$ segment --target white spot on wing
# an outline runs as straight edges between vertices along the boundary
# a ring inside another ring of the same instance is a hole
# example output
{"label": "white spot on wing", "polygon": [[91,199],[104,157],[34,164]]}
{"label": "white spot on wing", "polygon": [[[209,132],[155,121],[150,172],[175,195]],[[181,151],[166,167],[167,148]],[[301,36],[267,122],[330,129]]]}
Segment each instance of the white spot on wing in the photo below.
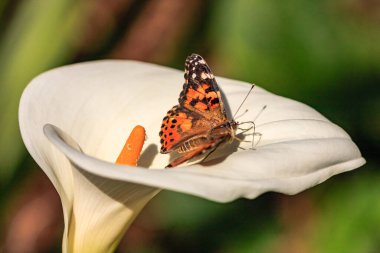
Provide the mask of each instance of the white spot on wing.
{"label": "white spot on wing", "polygon": [[203,79],[212,78],[210,75],[204,72],[202,72],[201,77]]}

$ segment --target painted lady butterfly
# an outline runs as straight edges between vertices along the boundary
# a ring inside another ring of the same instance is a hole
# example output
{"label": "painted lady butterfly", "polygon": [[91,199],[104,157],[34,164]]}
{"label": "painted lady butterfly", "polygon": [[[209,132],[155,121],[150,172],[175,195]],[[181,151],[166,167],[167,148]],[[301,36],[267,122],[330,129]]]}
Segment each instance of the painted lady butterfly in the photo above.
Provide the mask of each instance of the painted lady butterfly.
{"label": "painted lady butterfly", "polygon": [[187,57],[185,64],[184,84],[178,100],[180,103],[169,110],[163,120],[159,134],[161,145],[161,153],[165,154],[175,151],[179,156],[168,164],[167,167],[174,167],[179,165],[194,157],[207,151],[213,151],[220,144],[234,137],[238,123],[233,120],[228,119],[225,111],[223,98],[213,74],[204,59],[200,55],[193,54]]}

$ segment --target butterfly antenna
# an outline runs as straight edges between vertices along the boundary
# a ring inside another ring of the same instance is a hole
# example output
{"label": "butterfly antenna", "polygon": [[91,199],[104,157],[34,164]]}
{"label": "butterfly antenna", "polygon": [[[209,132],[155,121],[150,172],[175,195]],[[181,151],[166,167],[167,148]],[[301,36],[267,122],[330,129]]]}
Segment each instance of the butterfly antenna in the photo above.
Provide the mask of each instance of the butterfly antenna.
{"label": "butterfly antenna", "polygon": [[264,105],[257,115],[256,116],[254,120],[255,122],[257,119],[263,112],[267,107],[267,105]]}
{"label": "butterfly antenna", "polygon": [[233,119],[235,119],[235,117],[239,111],[246,100],[251,92],[255,86],[255,84],[252,84],[252,86],[248,92],[246,96],[238,108],[233,116]]}

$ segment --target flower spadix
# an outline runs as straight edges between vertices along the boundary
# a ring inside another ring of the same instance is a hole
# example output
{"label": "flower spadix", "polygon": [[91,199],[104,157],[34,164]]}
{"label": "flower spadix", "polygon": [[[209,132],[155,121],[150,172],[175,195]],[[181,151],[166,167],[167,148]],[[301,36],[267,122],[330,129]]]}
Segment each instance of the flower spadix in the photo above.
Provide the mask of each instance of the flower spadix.
{"label": "flower spadix", "polygon": [[[183,82],[183,72],[165,67],[133,61],[98,61],[67,66],[46,72],[33,80],[24,91],[20,104],[20,126],[23,139],[31,155],[52,181],[61,198],[65,217],[64,250],[71,252],[111,252],[131,222],[145,204],[162,188],[194,195],[218,202],[228,202],[240,197],[253,198],[267,191],[295,194],[324,181],[333,175],[357,168],[365,163],[357,147],[344,130],[332,123],[313,109],[299,102],[278,96],[256,87],[244,104],[239,121],[255,121],[255,133],[249,132],[240,135],[246,142],[236,141],[217,150],[203,163],[163,170],[170,156],[158,153],[159,139],[158,133],[162,118],[170,107],[175,104]],[[130,131],[137,124],[145,126],[147,138],[139,163],[140,167],[121,166],[114,163]],[[252,84],[216,77],[230,111],[234,112],[239,106]]]}

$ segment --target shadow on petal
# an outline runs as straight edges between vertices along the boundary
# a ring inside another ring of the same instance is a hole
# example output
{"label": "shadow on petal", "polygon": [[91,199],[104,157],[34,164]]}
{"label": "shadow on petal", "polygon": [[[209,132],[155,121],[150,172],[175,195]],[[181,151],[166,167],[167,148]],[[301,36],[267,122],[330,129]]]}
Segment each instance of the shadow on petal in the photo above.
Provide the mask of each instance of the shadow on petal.
{"label": "shadow on petal", "polygon": [[152,165],[154,158],[158,153],[158,146],[155,144],[150,144],[142,153],[138,162],[138,166],[148,168]]}

